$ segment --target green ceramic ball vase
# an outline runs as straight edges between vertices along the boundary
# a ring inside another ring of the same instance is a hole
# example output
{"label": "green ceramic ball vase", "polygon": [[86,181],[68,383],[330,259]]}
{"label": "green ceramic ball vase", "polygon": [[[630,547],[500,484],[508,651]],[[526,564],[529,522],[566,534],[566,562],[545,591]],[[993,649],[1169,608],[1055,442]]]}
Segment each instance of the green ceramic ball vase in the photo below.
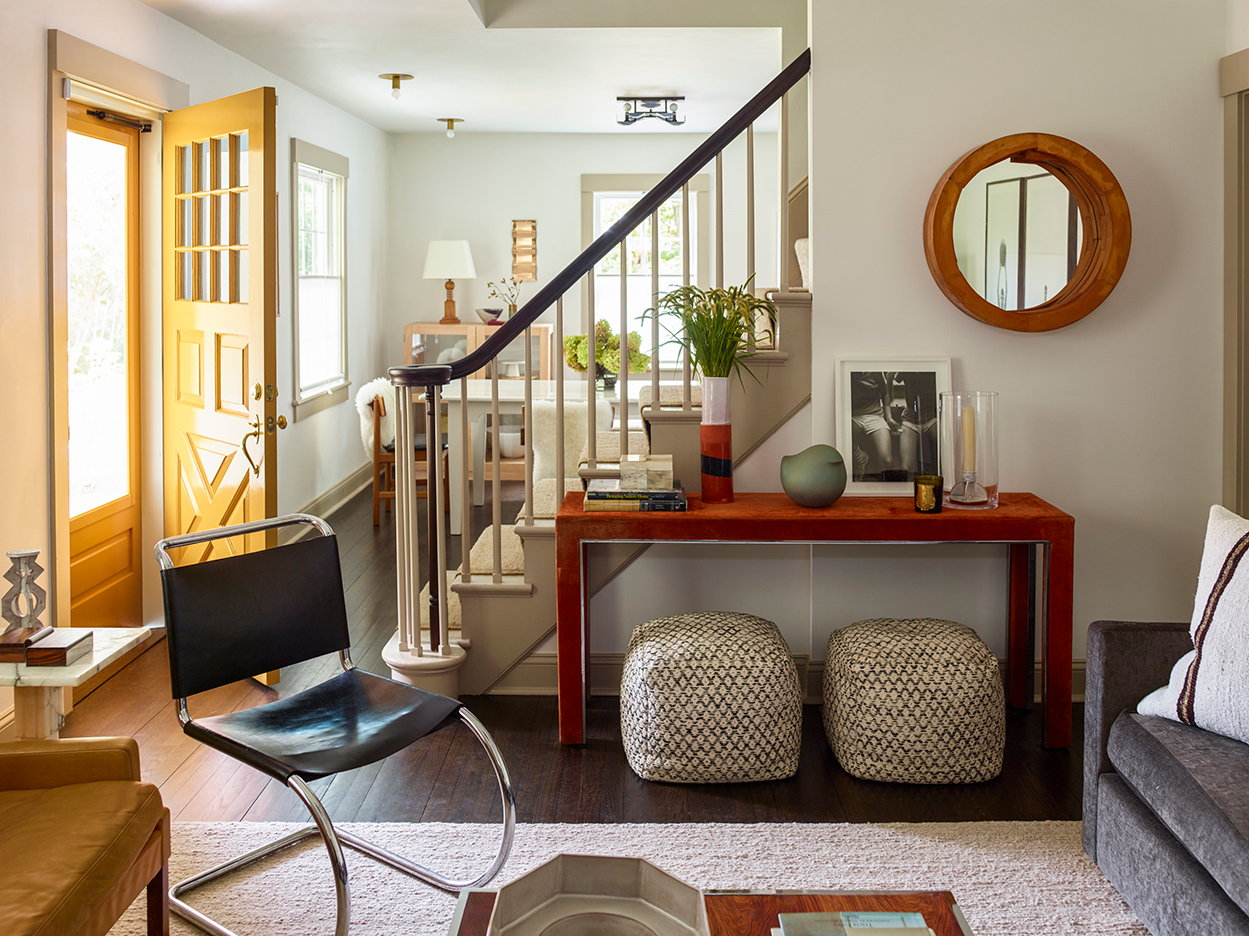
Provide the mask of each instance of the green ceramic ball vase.
{"label": "green ceramic ball vase", "polygon": [[835,503],[846,490],[847,474],[843,457],[834,447],[824,444],[815,444],[799,453],[782,457],[780,475],[782,485],[787,495],[799,505],[815,508],[825,507]]}

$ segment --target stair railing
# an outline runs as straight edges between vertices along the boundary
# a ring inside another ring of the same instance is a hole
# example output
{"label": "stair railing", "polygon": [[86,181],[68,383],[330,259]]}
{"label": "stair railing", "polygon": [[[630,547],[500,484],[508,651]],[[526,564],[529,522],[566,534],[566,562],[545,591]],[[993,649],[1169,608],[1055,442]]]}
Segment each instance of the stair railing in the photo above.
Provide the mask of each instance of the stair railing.
{"label": "stair railing", "polygon": [[[659,208],[680,190],[682,194],[682,283],[691,284],[690,249],[689,181],[715,159],[716,220],[713,243],[717,287],[724,283],[723,150],[741,134],[746,133],[746,261],[748,278],[755,275],[754,121],[780,101],[779,233],[778,272],[780,292],[788,291],[788,91],[810,71],[810,49],[803,52],[660,182],[498,328],[481,346],[452,363],[390,367],[389,376],[396,389],[396,453],[412,452],[414,441],[414,397],[424,397],[426,433],[434,452],[428,460],[427,545],[430,571],[428,648],[420,640],[418,544],[414,465],[411,458],[396,458],[396,523],[398,575],[398,650],[405,655],[450,654],[445,524],[442,520],[443,468],[436,448],[441,437],[442,388],[458,379],[460,402],[460,513],[461,581],[472,583],[470,524],[471,511],[468,419],[469,375],[489,367],[493,432],[492,485],[493,584],[501,585],[501,483],[498,355],[520,336],[524,341],[525,525],[534,525],[532,323],[552,306],[556,306],[552,386],[542,388],[545,396],[552,390],[555,402],[555,502],[557,511],[565,489],[565,387],[563,377],[563,295],[587,280],[588,361],[583,397],[587,408],[587,459],[580,477],[611,476],[616,470],[600,467],[597,456],[595,313],[595,265],[619,246],[621,295],[619,399],[621,461],[629,454],[627,255],[629,236],[649,219],[651,227],[651,295],[659,295]],[[650,401],[655,410],[661,406],[659,319],[651,317]],[[692,412],[692,376],[687,346],[683,359],[682,410]]]}

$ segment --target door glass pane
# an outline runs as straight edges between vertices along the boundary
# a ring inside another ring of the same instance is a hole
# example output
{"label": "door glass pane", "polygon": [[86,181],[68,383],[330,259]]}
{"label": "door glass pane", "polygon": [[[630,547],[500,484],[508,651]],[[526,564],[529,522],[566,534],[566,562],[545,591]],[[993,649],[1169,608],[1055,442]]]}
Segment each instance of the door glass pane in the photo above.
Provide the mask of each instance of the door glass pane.
{"label": "door glass pane", "polygon": [[211,200],[209,196],[199,196],[194,199],[196,207],[196,246],[207,246],[209,242],[209,235],[211,231],[211,222],[209,209]]}
{"label": "door glass pane", "polygon": [[197,191],[205,191],[211,188],[212,175],[211,170],[211,141],[195,144],[200,158]]}
{"label": "door glass pane", "polygon": [[217,149],[217,180],[214,187],[218,189],[225,189],[230,187],[229,176],[229,137],[221,137],[214,141]]}
{"label": "door glass pane", "polygon": [[248,194],[244,192],[235,195],[237,208],[236,215],[236,244],[248,244]]}
{"label": "door glass pane", "polygon": [[188,198],[180,201],[181,229],[179,233],[178,245],[188,247],[193,245],[194,231],[194,217],[193,213],[194,199]]}
{"label": "door glass pane", "polygon": [[198,286],[195,293],[196,299],[202,302],[212,302],[212,258],[207,250],[200,250],[195,253],[195,268],[197,272],[196,280]]}
{"label": "door glass pane", "polygon": [[180,193],[185,194],[194,191],[194,159],[193,146],[189,144],[179,148],[179,158],[181,163],[180,186]]}
{"label": "door glass pane", "polygon": [[230,267],[228,251],[216,252],[218,267],[218,286],[217,297],[219,302],[231,302],[231,297],[229,286],[229,269]]}
{"label": "door glass pane", "polygon": [[183,300],[191,300],[193,296],[193,254],[184,251],[176,254],[177,271],[176,275],[179,292],[178,299]]}
{"label": "door glass pane", "polygon": [[237,185],[243,187],[248,186],[248,135],[245,131],[237,136],[238,145],[237,160]]}
{"label": "door glass pane", "polygon": [[127,297],[127,154],[125,146],[71,132],[67,134],[68,345],[69,512],[72,517],[121,497],[130,491],[129,439]]}
{"label": "door glass pane", "polygon": [[247,303],[249,299],[248,272],[248,251],[244,249],[232,252],[237,257],[236,294],[235,302]]}
{"label": "door glass pane", "polygon": [[212,196],[216,203],[217,229],[214,245],[229,245],[228,229],[229,213],[228,207],[230,198],[228,194]]}

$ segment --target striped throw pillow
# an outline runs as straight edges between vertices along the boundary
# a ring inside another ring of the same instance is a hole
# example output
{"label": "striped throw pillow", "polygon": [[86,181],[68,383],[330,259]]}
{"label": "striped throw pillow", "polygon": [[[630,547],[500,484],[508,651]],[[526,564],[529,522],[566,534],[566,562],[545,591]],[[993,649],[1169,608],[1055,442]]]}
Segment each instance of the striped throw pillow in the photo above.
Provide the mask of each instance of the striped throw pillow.
{"label": "striped throw pillow", "polygon": [[1195,648],[1175,664],[1168,685],[1147,695],[1137,707],[1140,714],[1166,717],[1249,743],[1249,557],[1249,521],[1215,504],[1210,511],[1190,632]]}

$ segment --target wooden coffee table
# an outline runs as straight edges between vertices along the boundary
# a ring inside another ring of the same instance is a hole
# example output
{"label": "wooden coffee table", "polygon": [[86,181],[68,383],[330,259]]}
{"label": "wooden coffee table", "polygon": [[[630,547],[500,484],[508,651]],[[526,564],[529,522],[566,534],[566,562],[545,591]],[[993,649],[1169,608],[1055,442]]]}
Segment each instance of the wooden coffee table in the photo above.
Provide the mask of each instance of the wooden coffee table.
{"label": "wooden coffee table", "polygon": [[[711,936],[770,936],[772,928],[779,927],[778,913],[857,911],[874,911],[920,913],[937,936],[973,936],[951,892],[947,891],[912,892],[851,892],[773,891],[740,893],[708,892],[704,896]],[[460,895],[448,936],[485,936],[495,899],[495,890],[464,890]]]}

